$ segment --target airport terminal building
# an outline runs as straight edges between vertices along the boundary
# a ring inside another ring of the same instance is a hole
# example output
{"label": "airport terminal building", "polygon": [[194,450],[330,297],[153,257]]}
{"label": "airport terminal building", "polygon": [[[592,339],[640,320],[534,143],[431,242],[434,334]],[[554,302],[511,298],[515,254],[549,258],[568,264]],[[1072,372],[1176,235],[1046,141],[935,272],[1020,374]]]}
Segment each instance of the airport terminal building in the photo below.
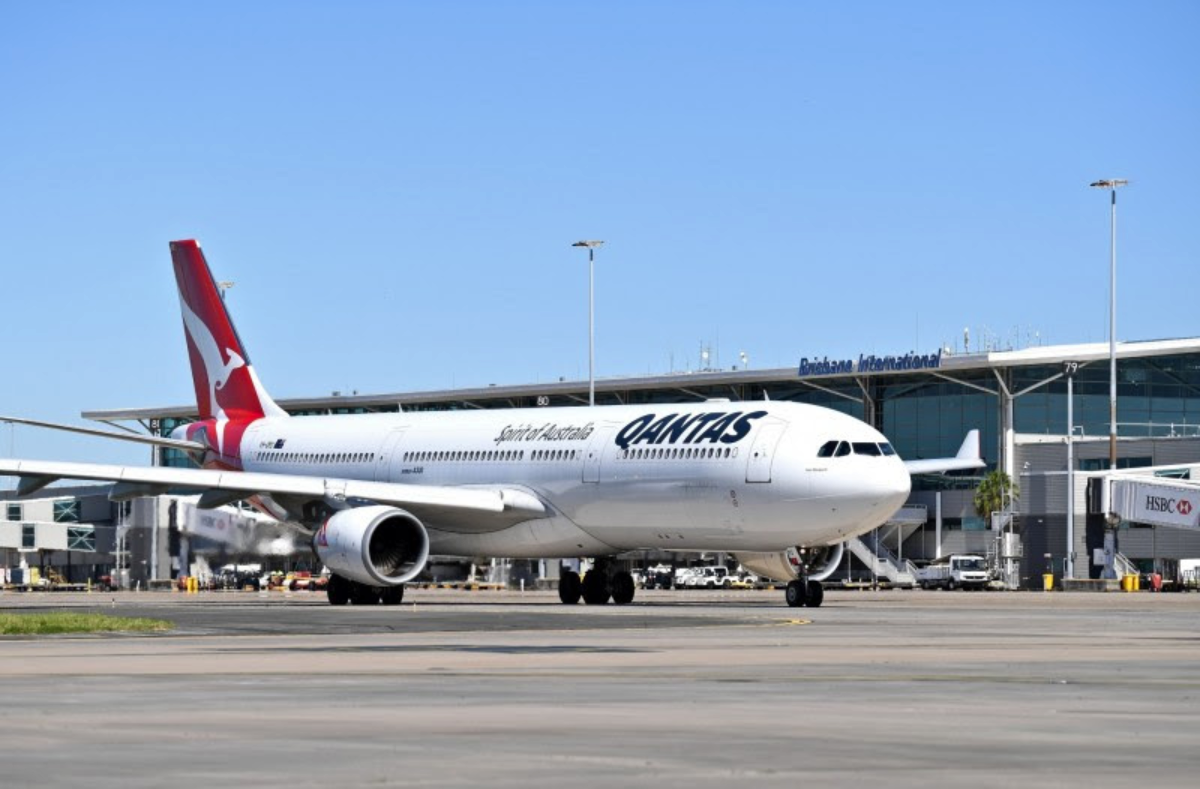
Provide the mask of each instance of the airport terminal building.
{"label": "airport terminal building", "polygon": [[[972,496],[983,474],[917,477],[903,515],[863,542],[884,561],[906,565],[957,552],[1005,554],[1013,560],[1019,585],[1040,585],[1043,571],[1061,572],[1066,550],[1068,364],[1073,372],[1074,452],[1076,471],[1075,576],[1087,577],[1092,547],[1085,522],[1087,474],[1108,468],[1109,375],[1108,344],[1096,343],[973,353],[908,353],[892,356],[861,355],[853,358],[803,357],[795,367],[768,369],[726,369],[651,376],[602,378],[596,381],[596,404],[659,404],[721,399],[734,401],[787,400],[825,406],[867,421],[883,433],[905,460],[953,456],[969,430],[980,429],[982,453],[989,469],[1003,469],[1021,488],[1013,519],[997,525],[975,513]],[[1189,475],[1188,464],[1200,464],[1200,338],[1118,343],[1118,468],[1179,465],[1178,475]],[[587,380],[373,395],[334,395],[280,400],[279,405],[294,415],[587,405]],[[1120,551],[1142,569],[1200,555],[1200,534],[1167,529],[1143,529],[1123,523]],[[120,424],[139,423],[145,430],[162,436],[196,416],[194,405],[87,412],[85,418]],[[844,581],[880,574],[875,560],[859,552],[847,552]],[[173,449],[155,449],[154,464],[190,466],[188,459]],[[996,527],[1016,535],[1016,547],[998,547]]]}

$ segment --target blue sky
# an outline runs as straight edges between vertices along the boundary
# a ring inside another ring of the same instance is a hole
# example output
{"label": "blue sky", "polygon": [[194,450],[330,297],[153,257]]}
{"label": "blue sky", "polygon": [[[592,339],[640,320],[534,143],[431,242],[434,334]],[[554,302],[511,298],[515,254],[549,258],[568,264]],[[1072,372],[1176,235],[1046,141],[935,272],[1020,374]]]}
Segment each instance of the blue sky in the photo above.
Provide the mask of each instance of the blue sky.
{"label": "blue sky", "polygon": [[[190,403],[192,392],[167,247],[169,239],[200,238],[217,277],[237,281],[229,302],[261,378],[277,398],[353,389],[366,393],[586,377],[586,258],[570,242],[602,237],[597,279],[597,365],[602,376],[695,368],[702,343],[719,348],[721,365],[790,366],[802,356],[927,351],[988,331],[1003,341],[1082,342],[1106,338],[1108,197],[1086,185],[1101,176],[1132,179],[1120,196],[1120,339],[1195,336],[1200,162],[1200,5],[1193,2],[925,3],[712,2],[160,3],[11,2],[0,15],[0,262],[5,344],[0,413],[76,422],[81,410]],[[0,452],[21,456],[142,462],[146,451],[3,427]]]}

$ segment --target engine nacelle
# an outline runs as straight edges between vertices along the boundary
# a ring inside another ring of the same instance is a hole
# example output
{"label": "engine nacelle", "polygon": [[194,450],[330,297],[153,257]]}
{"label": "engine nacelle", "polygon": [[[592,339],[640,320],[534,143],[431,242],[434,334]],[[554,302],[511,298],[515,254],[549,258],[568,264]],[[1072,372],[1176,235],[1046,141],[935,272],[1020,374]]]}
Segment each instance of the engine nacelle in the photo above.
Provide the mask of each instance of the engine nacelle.
{"label": "engine nacelle", "polygon": [[319,558],[331,572],[354,581],[373,586],[398,586],[417,576],[425,567],[429,554],[429,537],[423,524],[411,514],[394,507],[376,505],[339,511],[330,518],[314,536],[314,548]]}
{"label": "engine nacelle", "polygon": [[829,546],[803,547],[790,548],[784,551],[769,553],[737,553],[736,557],[743,567],[758,575],[780,581],[789,581],[798,578],[801,565],[807,565],[809,580],[823,581],[836,570],[844,555],[844,543],[839,542]]}

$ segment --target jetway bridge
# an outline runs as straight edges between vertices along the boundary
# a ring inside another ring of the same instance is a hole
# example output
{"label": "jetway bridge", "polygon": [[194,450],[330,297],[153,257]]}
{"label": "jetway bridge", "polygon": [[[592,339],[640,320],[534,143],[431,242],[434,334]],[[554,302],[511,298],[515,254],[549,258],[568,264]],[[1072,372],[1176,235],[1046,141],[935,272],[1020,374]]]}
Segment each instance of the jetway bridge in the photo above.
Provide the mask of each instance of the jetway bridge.
{"label": "jetway bridge", "polygon": [[1154,526],[1200,531],[1200,482],[1184,479],[1122,475],[1111,475],[1107,479],[1109,505],[1104,509],[1117,519]]}

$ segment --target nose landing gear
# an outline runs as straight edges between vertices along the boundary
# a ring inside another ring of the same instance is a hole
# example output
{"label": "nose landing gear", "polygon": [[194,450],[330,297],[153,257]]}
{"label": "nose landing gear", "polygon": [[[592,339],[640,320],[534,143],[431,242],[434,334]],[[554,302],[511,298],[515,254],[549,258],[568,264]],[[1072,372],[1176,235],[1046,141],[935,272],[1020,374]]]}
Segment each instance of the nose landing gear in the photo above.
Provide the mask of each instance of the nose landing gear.
{"label": "nose landing gear", "polygon": [[810,607],[815,608],[820,607],[823,601],[824,593],[823,585],[819,582],[814,580],[808,580],[805,575],[800,578],[789,582],[785,590],[785,598],[789,607]]}

